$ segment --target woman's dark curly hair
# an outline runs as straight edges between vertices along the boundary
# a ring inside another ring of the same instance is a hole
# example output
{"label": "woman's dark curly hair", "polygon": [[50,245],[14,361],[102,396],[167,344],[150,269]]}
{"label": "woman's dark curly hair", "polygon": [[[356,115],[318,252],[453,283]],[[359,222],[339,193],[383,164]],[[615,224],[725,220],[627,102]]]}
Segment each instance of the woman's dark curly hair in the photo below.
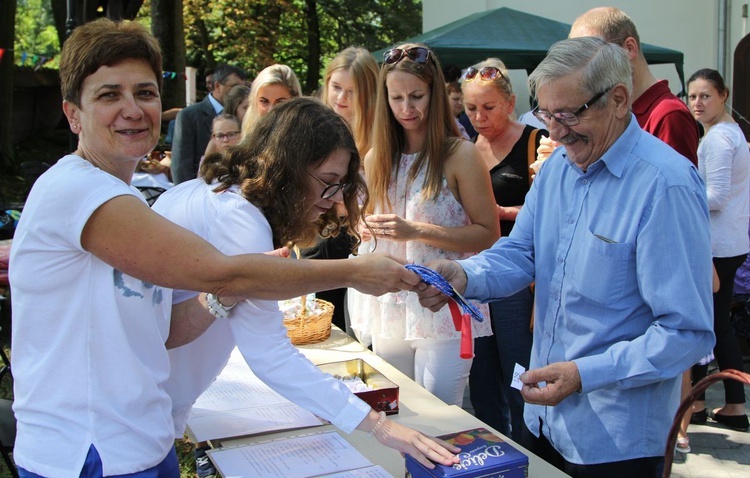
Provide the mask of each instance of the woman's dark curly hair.
{"label": "woman's dark curly hair", "polygon": [[[360,216],[358,198],[367,200],[366,184],[359,173],[360,159],[352,134],[343,119],[316,98],[295,98],[278,106],[260,119],[251,133],[239,144],[226,150],[219,162],[210,156],[205,160],[214,163],[204,174],[205,183],[219,182],[215,192],[221,192],[237,184],[246,199],[261,209],[271,226],[275,246],[280,247],[292,243],[304,247],[312,244],[318,234],[324,237],[336,236],[344,224],[359,242],[356,231]],[[307,219],[307,197],[311,192],[311,179],[309,168],[318,166],[338,149],[345,149],[350,155],[348,172],[341,182],[355,185],[343,193],[343,202],[348,213],[346,218],[339,218],[334,207],[311,224]]]}

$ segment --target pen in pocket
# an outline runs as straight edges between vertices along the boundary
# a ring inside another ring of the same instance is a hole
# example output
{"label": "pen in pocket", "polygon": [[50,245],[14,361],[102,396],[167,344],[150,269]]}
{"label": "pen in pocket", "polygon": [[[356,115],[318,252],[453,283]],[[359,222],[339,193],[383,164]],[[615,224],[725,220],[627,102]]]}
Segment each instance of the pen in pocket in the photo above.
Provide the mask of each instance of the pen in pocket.
{"label": "pen in pocket", "polygon": [[617,242],[609,238],[596,234],[594,234],[595,237],[607,243],[611,243],[613,244]]}

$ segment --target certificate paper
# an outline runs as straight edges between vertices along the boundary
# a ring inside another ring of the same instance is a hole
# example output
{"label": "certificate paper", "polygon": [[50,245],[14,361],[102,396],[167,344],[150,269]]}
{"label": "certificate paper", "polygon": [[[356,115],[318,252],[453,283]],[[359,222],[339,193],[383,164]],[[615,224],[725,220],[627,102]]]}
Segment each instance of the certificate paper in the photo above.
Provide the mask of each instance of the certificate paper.
{"label": "certificate paper", "polygon": [[236,437],[286,429],[320,426],[322,421],[311,413],[286,399],[274,391],[253,374],[236,348],[228,364],[209,389],[201,395],[193,406],[188,423],[191,432],[197,441]]}
{"label": "certificate paper", "polygon": [[340,435],[334,431],[275,440],[256,444],[210,450],[207,452],[222,475],[226,477],[239,478],[243,477],[264,478],[302,478],[326,476],[341,476],[371,478],[378,478],[390,476],[380,467],[376,467]]}

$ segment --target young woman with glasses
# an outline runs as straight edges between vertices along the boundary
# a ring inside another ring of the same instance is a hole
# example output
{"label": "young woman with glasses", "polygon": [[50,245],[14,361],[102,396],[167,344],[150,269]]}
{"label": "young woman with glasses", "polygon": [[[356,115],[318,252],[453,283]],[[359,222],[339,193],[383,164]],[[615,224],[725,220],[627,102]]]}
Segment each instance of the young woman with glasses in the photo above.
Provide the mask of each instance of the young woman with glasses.
{"label": "young woman with glasses", "polygon": [[[491,177],[493,192],[499,214],[499,222],[502,236],[509,236],[530,186],[529,158],[535,159],[542,134],[548,135],[547,130],[539,130],[514,120],[512,116],[516,101],[504,62],[496,58],[490,58],[463,71],[461,79],[465,111],[477,133],[475,144]],[[490,315],[494,336],[476,338],[475,343],[475,358],[469,380],[471,402],[477,417],[494,428],[518,441],[523,427],[523,399],[519,391],[510,387],[516,362],[528,369],[532,342],[532,334],[529,326],[533,305],[533,292],[527,288],[511,296],[490,303]]]}
{"label": "young woman with glasses", "polygon": [[[292,243],[305,245],[324,230],[335,230],[340,226],[338,216],[331,213],[334,202],[342,202],[348,211],[348,223],[355,226],[359,219],[358,195],[366,190],[359,173],[360,159],[348,127],[340,117],[315,99],[299,98],[285,103],[260,119],[250,135],[237,146],[224,152],[222,161],[208,161],[212,165],[203,178],[183,183],[161,196],[154,206],[154,210],[179,225],[200,235],[226,254],[269,251]],[[172,397],[175,426],[182,432],[193,403],[211,384],[224,367],[236,345],[254,373],[277,392],[347,432],[357,429],[371,431],[379,442],[402,452],[414,453],[426,464],[425,456],[448,465],[457,461],[445,447],[417,432],[387,420],[350,392],[342,382],[322,372],[295,349],[289,340],[277,302],[256,300],[231,304],[210,295],[202,298],[219,318],[195,341],[169,351],[171,372],[166,387]],[[196,292],[175,290],[173,300],[176,304],[195,296]]]}
{"label": "young woman with glasses", "polygon": [[219,153],[230,147],[235,145],[239,142],[241,133],[241,123],[237,117],[229,114],[222,113],[213,118],[212,125],[212,132],[211,139],[208,144],[204,155],[201,159],[198,176],[202,176],[205,162],[205,158],[209,157],[213,153]]}
{"label": "young woman with glasses", "polygon": [[[405,262],[425,264],[437,259],[460,259],[487,248],[499,237],[499,226],[488,172],[474,145],[461,139],[449,105],[443,74],[434,53],[423,45],[405,44],[386,52],[379,77],[372,148],[365,158],[365,175],[370,193],[370,201],[365,207],[367,230],[362,231],[364,241],[358,252],[365,253],[377,249]],[[387,294],[378,298],[366,297],[350,289],[349,303],[352,327],[363,342],[372,341],[373,351],[447,403],[461,405],[472,360],[460,359],[460,333],[456,330],[448,306],[434,314],[420,305],[416,294]],[[473,321],[473,336],[491,335],[489,320]]]}

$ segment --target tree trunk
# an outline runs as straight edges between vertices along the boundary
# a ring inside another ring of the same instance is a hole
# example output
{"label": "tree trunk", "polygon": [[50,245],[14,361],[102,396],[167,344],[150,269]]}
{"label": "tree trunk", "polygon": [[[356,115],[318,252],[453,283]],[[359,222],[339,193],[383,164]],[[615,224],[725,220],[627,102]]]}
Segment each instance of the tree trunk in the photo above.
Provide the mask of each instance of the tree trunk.
{"label": "tree trunk", "polygon": [[170,72],[176,72],[176,78],[165,78],[162,94],[162,108],[166,110],[171,108],[185,106],[185,78],[184,74],[186,67],[185,45],[183,31],[183,7],[182,0],[152,0],[151,5],[152,32],[159,42],[162,50],[163,62],[163,70]]}
{"label": "tree trunk", "polygon": [[95,19],[97,15],[96,9],[99,7],[99,0],[51,0],[53,15],[58,35],[59,43],[62,46],[67,38],[68,34],[66,25],[69,18],[68,3],[72,4],[74,12],[71,27],[74,28],[88,21]]}
{"label": "tree trunk", "polygon": [[7,169],[14,165],[14,155],[12,141],[12,105],[14,53],[15,20],[16,14],[16,0],[0,0],[0,48],[4,49],[0,59],[0,167]]}
{"label": "tree trunk", "polygon": [[106,2],[106,17],[115,20],[131,20],[135,19],[143,3],[143,0],[110,0]]}
{"label": "tree trunk", "polygon": [[306,80],[304,90],[307,92],[311,92],[317,88],[320,74],[320,53],[321,53],[319,20],[317,12],[317,0],[305,0],[305,14],[307,25],[308,48],[307,69]]}

